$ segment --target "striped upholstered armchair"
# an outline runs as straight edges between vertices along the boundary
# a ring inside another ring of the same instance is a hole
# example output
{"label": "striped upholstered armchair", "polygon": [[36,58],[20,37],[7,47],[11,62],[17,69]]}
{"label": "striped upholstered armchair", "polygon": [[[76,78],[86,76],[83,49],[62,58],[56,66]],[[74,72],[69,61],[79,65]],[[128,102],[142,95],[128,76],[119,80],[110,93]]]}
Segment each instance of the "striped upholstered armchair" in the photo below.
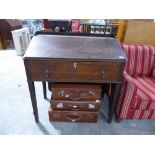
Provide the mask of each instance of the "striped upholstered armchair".
{"label": "striped upholstered armchair", "polygon": [[124,80],[122,85],[118,102],[116,110],[117,121],[119,121],[122,119],[155,119],[155,49],[153,46],[141,45],[127,45],[123,44],[122,47],[127,57],[128,61],[126,64],[124,72]]}

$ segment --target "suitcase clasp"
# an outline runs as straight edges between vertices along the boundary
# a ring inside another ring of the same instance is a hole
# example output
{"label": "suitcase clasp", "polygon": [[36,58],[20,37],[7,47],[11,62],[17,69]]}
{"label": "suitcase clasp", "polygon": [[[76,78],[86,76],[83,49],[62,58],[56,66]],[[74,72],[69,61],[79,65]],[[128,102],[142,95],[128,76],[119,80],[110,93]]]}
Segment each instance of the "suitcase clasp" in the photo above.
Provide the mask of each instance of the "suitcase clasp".
{"label": "suitcase clasp", "polygon": [[57,108],[63,108],[63,103],[59,103],[55,106],[57,106]]}
{"label": "suitcase clasp", "polygon": [[64,90],[62,90],[59,92],[58,93],[59,96],[64,96]]}
{"label": "suitcase clasp", "polygon": [[89,104],[88,107],[90,109],[94,109],[95,107],[95,105],[93,104]]}

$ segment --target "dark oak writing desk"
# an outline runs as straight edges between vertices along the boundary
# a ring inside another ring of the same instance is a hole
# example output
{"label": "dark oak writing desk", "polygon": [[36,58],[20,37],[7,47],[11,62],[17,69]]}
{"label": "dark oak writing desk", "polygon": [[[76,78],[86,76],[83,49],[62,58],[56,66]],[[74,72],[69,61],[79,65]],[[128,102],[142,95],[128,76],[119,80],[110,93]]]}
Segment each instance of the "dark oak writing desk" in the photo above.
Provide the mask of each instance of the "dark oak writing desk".
{"label": "dark oak writing desk", "polygon": [[101,84],[108,83],[112,84],[113,89],[110,103],[108,122],[111,122],[117,101],[119,93],[120,85],[122,82],[122,75],[124,67],[126,60],[125,56],[120,46],[115,38],[99,37],[76,36],[56,35],[37,35],[33,37],[33,38],[24,56],[24,61],[28,83],[32,104],[33,109],[36,122],[39,122],[38,111],[35,90],[34,81],[51,82],[72,82],[81,83],[99,83]]}

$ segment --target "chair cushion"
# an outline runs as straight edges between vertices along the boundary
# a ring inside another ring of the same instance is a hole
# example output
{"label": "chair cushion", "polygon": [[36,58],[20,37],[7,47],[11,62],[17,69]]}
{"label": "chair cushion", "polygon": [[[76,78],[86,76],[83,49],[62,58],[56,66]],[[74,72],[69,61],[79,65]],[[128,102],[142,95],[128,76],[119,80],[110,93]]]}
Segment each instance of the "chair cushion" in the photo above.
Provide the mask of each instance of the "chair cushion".
{"label": "chair cushion", "polygon": [[155,110],[155,79],[148,77],[145,76],[141,77],[133,78],[134,80],[135,85],[136,83],[137,88],[137,92],[134,98],[132,107],[133,109],[144,110]]}
{"label": "chair cushion", "polygon": [[126,64],[125,69],[128,74],[131,75],[135,77],[141,75],[150,75],[153,66],[153,62],[155,51],[155,50],[153,46],[145,45],[128,45],[122,44],[122,48],[124,51],[127,57],[128,61]]}

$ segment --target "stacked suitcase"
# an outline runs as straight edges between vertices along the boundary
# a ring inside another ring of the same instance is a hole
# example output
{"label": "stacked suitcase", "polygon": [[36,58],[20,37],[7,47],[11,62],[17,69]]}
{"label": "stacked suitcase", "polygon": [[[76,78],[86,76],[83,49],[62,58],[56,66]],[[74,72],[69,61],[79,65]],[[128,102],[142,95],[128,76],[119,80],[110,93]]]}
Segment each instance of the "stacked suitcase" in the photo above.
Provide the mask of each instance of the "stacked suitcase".
{"label": "stacked suitcase", "polygon": [[99,85],[77,84],[52,84],[52,89],[51,105],[48,112],[49,114],[49,120],[52,121],[56,121],[75,122],[91,122],[95,123],[97,120],[100,108],[101,89]]}

